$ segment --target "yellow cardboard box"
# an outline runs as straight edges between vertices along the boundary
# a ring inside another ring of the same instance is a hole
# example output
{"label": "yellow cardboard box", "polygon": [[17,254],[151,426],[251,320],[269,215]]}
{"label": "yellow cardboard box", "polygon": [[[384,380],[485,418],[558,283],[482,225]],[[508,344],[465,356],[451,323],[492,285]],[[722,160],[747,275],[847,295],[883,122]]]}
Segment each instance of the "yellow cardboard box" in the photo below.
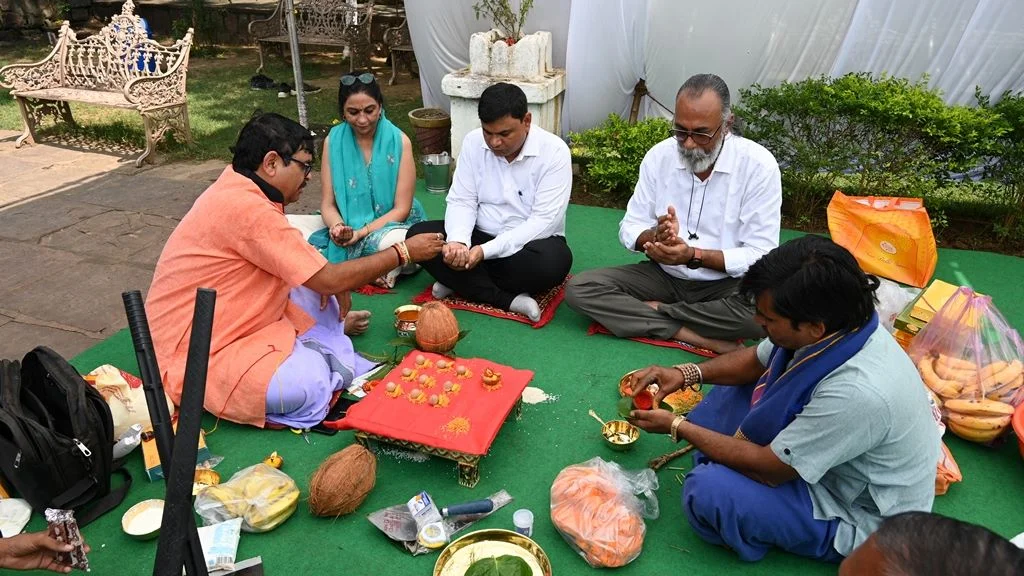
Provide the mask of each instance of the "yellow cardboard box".
{"label": "yellow cardboard box", "polygon": [[911,317],[926,323],[932,320],[945,303],[954,295],[960,287],[937,279],[932,282],[915,303],[910,313]]}

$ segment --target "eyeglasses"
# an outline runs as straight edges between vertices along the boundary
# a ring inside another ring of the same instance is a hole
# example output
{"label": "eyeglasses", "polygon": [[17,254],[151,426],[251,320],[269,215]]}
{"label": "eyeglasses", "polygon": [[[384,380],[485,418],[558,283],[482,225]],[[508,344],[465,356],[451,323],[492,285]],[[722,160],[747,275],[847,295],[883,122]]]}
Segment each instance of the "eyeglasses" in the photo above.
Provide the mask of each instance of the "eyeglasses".
{"label": "eyeglasses", "polygon": [[282,158],[288,162],[294,162],[298,164],[303,168],[304,172],[304,177],[308,177],[313,169],[312,165],[306,162],[301,161],[297,159],[292,156],[283,156]]}
{"label": "eyeglasses", "polygon": [[345,75],[341,77],[341,84],[345,86],[352,86],[357,80],[364,84],[370,84],[374,82],[375,78],[372,73],[367,72],[357,75],[359,76],[351,75]]}
{"label": "eyeglasses", "polygon": [[701,132],[697,132],[684,129],[676,128],[670,129],[670,135],[676,139],[680,143],[684,143],[690,137],[697,145],[705,145],[709,144],[721,129],[724,124],[724,121],[713,133],[709,134]]}

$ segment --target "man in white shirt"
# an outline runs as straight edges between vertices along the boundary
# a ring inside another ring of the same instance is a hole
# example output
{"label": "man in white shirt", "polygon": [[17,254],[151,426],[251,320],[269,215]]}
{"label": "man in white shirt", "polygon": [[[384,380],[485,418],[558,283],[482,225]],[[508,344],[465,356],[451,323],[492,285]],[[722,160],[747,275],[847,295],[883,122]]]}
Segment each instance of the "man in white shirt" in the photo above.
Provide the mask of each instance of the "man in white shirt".
{"label": "man in white shirt", "polygon": [[565,240],[565,222],[572,178],[569,147],[558,137],[532,124],[525,94],[517,85],[498,83],[487,88],[481,95],[478,111],[482,126],[465,137],[447,200],[445,220],[417,223],[408,232],[409,237],[424,233],[445,232],[446,242],[441,255],[421,264],[436,280],[432,290],[434,297],[440,299],[455,293],[468,300],[487,304],[524,315],[536,322],[540,319],[539,305],[531,295],[547,291],[563,282],[572,265],[572,254]]}
{"label": "man in white shirt", "polygon": [[738,348],[737,339],[762,338],[763,330],[753,321],[754,311],[750,302],[737,295],[738,280],[757,259],[779,245],[781,182],[779,166],[770,152],[758,144],[730,132],[734,120],[727,84],[715,74],[698,74],[685,81],[677,94],[672,136],[652,147],[642,162],[637,183],[620,226],[619,239],[627,249],[645,254],[649,260],[637,264],[587,271],[571,278],[565,299],[571,307],[601,324],[618,337],[642,337],[679,340],[720,353]]}

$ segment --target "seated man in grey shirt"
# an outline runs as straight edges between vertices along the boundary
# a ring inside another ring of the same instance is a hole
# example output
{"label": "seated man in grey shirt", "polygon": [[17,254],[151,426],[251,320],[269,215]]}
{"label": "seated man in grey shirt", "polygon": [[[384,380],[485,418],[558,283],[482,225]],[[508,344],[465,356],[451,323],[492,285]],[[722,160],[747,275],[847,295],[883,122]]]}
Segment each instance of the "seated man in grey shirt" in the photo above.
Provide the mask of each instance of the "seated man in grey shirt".
{"label": "seated man in grey shirt", "polygon": [[682,504],[690,525],[705,541],[730,547],[746,561],[760,560],[771,547],[829,562],[839,562],[877,529],[882,519],[906,511],[931,511],[940,440],[923,383],[910,359],[879,322],[873,306],[878,279],[863,273],[849,251],[820,236],[805,236],[774,249],[751,266],[738,288],[757,305],[755,319],[769,335],[758,347],[736,351],[700,364],[684,364],[672,368],[652,367],[635,374],[634,393],[657,383],[656,403],[671,392],[707,381],[716,386],[687,418],[664,410],[634,411],[630,420],[649,432],[669,433],[674,440],[685,439],[700,451],[683,487]]}

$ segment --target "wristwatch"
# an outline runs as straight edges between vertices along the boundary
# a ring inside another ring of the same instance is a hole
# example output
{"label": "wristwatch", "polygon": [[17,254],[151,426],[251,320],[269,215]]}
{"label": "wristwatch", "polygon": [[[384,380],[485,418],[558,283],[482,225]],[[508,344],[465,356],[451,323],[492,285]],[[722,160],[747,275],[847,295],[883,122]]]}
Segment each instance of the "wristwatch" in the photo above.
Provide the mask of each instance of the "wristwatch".
{"label": "wristwatch", "polygon": [[686,264],[687,268],[692,269],[697,269],[701,268],[703,264],[702,257],[702,251],[698,248],[694,248],[693,256]]}

